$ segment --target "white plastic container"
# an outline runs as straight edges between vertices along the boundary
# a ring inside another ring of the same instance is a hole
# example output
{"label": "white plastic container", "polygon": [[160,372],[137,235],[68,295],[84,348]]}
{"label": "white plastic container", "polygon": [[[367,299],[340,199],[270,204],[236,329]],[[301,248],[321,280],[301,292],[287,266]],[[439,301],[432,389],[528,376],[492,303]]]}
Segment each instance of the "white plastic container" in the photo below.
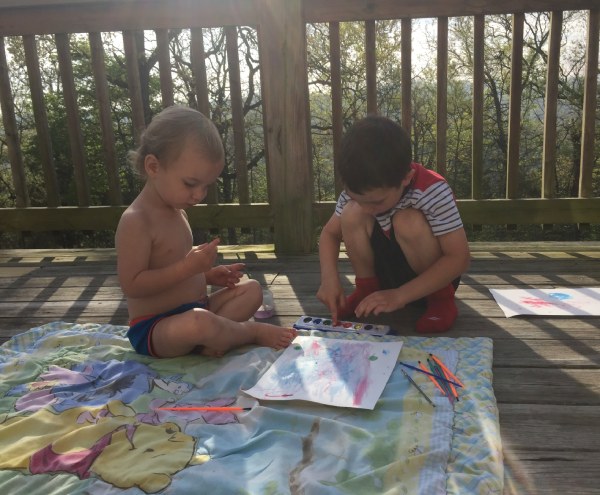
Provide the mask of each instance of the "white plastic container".
{"label": "white plastic container", "polygon": [[263,319],[272,317],[275,313],[274,300],[272,292],[267,288],[263,288],[263,300],[261,305],[255,313],[254,317],[258,319]]}

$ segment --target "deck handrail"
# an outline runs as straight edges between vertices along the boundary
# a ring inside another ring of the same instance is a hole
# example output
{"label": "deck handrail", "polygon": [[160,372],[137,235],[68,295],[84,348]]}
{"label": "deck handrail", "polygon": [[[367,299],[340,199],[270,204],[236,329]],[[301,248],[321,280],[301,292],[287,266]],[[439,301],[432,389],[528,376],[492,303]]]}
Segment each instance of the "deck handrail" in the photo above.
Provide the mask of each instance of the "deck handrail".
{"label": "deck handrail", "polygon": [[[437,169],[444,173],[446,148],[448,36],[448,17],[474,16],[472,179],[471,199],[458,200],[465,224],[507,224],[600,223],[600,198],[592,196],[596,120],[600,10],[596,0],[570,0],[568,10],[589,10],[579,187],[577,198],[554,198],[556,147],[557,76],[564,2],[559,0],[497,1],[434,0],[422,2],[398,0],[168,0],[5,0],[0,7],[0,102],[15,194],[15,207],[0,209],[0,231],[68,230],[114,228],[123,209],[111,122],[101,32],[122,32],[132,111],[132,123],[136,136],[145,128],[137,61],[136,31],[153,29],[156,34],[162,103],[164,107],[174,103],[168,46],[168,29],[191,29],[192,46],[191,61],[198,91],[198,107],[207,113],[208,104],[201,28],[225,27],[230,69],[235,166],[240,205],[216,204],[216,192],[212,190],[207,204],[191,208],[191,223],[205,227],[274,227],[276,249],[281,252],[308,252],[315,248],[315,227],[322,224],[333,209],[333,202],[313,202],[309,97],[307,76],[306,23],[329,23],[332,100],[333,156],[336,161],[343,126],[341,112],[339,22],[365,21],[367,112],[377,112],[377,91],[374,22],[385,19],[401,19],[402,45],[402,124],[411,130],[411,21],[420,17],[438,18],[437,89]],[[485,15],[512,14],[513,34],[505,199],[485,199],[482,194],[483,118],[483,30]],[[552,12],[544,119],[541,198],[523,199],[517,193],[521,116],[520,97],[524,14],[528,12]],[[250,204],[248,194],[243,117],[240,113],[241,92],[239,88],[240,68],[235,66],[236,26],[251,26],[257,29],[262,88],[263,122],[269,198],[268,204]],[[54,35],[58,54],[77,196],[78,206],[62,206],[57,187],[34,37],[44,34]],[[71,33],[88,33],[109,191],[109,205],[91,205],[85,155],[77,105],[77,82],[73,76],[69,39]],[[31,207],[18,134],[4,40],[8,36],[21,36],[23,41],[47,197],[46,207]]]}

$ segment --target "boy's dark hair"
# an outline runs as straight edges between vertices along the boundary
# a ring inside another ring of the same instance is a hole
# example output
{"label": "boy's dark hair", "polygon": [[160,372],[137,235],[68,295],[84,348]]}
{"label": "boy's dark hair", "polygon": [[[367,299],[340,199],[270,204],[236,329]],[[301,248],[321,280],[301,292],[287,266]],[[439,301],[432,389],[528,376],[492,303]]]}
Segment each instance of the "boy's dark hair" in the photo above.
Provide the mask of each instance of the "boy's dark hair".
{"label": "boy's dark hair", "polygon": [[374,188],[399,186],[410,170],[410,165],[412,161],[412,152],[410,138],[401,126],[388,118],[380,116],[368,116],[356,122],[347,132],[342,139],[338,171],[345,188],[353,192],[361,194]]}

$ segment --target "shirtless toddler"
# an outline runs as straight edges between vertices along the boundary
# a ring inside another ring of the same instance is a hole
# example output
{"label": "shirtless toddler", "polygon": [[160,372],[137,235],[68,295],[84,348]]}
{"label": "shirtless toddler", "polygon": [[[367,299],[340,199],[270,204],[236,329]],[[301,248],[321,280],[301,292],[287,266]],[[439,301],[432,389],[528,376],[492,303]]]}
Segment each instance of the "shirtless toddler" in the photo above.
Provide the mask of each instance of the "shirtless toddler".
{"label": "shirtless toddler", "polygon": [[[127,300],[130,322],[128,337],[138,353],[159,357],[174,357],[187,354],[200,348],[203,354],[219,356],[233,348],[247,344],[256,344],[279,349],[288,346],[295,336],[295,330],[249,320],[263,301],[260,284],[251,278],[242,280],[244,264],[214,266],[218,252],[219,239],[195,246],[185,210],[203,200],[209,186],[215,182],[223,169],[224,153],[221,139],[214,124],[198,111],[183,106],[171,106],[155,116],[142,136],[140,146],[130,157],[133,165],[146,179],[143,189],[122,215],[115,237],[119,282]],[[208,296],[207,285],[223,287]]]}

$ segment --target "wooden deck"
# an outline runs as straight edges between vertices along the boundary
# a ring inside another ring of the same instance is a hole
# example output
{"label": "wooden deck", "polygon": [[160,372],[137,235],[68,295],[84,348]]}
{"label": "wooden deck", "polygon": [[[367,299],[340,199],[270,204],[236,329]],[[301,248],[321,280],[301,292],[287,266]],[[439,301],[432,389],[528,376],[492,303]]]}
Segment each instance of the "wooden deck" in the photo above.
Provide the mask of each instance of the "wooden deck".
{"label": "wooden deck", "polygon": [[[505,494],[600,494],[600,317],[570,318],[506,318],[490,296],[488,288],[527,287],[544,288],[578,286],[600,286],[600,243],[556,244],[546,242],[542,244],[472,244],[473,263],[457,294],[460,316],[455,328],[446,336],[486,336],[494,339],[494,387],[499,406],[506,470]],[[51,321],[126,323],[126,308],[117,282],[114,250],[0,250],[0,341],[4,342],[12,335]],[[319,278],[317,255],[282,257],[257,249],[240,251],[252,276],[271,286],[276,298],[278,322],[290,325],[301,314],[323,315],[325,311],[315,296]],[[399,335],[412,335],[416,313],[408,310],[393,316],[393,325]],[[348,261],[341,264],[349,287],[352,278]],[[222,254],[226,260],[236,261],[235,248]]]}

